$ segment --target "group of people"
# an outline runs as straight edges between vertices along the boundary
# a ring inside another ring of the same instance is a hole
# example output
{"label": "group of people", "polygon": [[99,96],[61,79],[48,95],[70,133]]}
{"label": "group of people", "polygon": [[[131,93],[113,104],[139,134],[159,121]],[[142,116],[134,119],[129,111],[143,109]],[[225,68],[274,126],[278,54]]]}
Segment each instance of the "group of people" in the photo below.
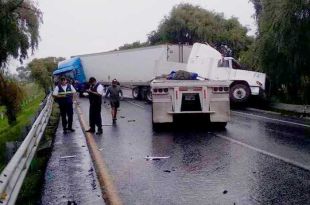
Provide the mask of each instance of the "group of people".
{"label": "group of people", "polygon": [[[123,95],[122,91],[117,80],[115,78],[112,82],[112,85],[108,87],[104,96],[104,88],[94,77],[90,77],[89,82],[89,87],[86,91],[88,94],[90,104],[89,109],[89,124],[90,128],[85,132],[95,133],[97,126],[97,133],[98,135],[102,134],[102,123],[101,112],[102,98],[105,97],[110,99],[111,110],[112,120],[115,125],[117,118],[117,110],[120,105],[120,99]],[[62,125],[64,134],[75,131],[72,126],[73,118],[73,102],[77,100],[76,90],[73,85],[69,84],[66,77],[61,77],[58,85],[54,88],[53,95],[55,99],[59,105],[62,122]]]}

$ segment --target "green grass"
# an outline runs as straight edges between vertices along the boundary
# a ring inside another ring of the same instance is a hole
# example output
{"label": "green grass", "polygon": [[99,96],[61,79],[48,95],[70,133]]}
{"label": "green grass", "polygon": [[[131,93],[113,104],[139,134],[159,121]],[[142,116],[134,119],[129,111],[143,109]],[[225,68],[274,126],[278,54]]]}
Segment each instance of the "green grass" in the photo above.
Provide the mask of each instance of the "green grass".
{"label": "green grass", "polygon": [[18,114],[16,123],[12,125],[9,125],[6,118],[2,119],[0,119],[0,170],[1,172],[4,167],[5,163],[5,142],[14,141],[18,141],[23,140],[20,137],[22,131],[26,126],[30,124],[31,119],[37,112],[40,104],[44,96],[43,92],[36,92],[36,95],[34,96],[29,97],[27,105],[26,102],[22,107],[22,111]]}

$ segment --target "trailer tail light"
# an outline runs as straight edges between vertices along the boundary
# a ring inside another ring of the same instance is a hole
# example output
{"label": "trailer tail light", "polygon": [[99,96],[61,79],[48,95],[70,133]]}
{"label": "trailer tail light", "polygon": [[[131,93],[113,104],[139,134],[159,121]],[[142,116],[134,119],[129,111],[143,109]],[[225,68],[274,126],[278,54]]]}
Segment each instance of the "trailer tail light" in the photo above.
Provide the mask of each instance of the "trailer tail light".
{"label": "trailer tail light", "polygon": [[168,94],[169,90],[168,88],[154,88],[153,90],[153,94],[158,94],[156,95],[164,94]]}
{"label": "trailer tail light", "polygon": [[213,87],[213,93],[225,93],[229,92],[229,88],[227,87]]}
{"label": "trailer tail light", "polygon": [[179,91],[188,91],[188,88],[186,87],[179,87]]}

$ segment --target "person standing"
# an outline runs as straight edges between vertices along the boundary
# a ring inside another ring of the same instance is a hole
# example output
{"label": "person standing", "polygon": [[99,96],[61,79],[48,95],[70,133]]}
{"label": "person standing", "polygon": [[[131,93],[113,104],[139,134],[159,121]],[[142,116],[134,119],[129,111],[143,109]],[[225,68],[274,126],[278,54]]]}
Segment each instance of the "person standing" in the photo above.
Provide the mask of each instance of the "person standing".
{"label": "person standing", "polygon": [[122,98],[123,94],[122,91],[118,82],[115,78],[112,82],[112,85],[108,87],[105,97],[108,98],[108,97],[110,98],[111,112],[113,123],[116,123],[117,117],[117,109],[119,108],[120,104],[120,95]]}
{"label": "person standing", "polygon": [[89,111],[89,119],[90,129],[85,132],[89,132],[94,133],[95,131],[95,126],[97,126],[98,130],[96,134],[98,134],[98,135],[102,134],[102,127],[101,110],[102,98],[103,90],[103,86],[99,83],[98,83],[94,77],[91,77],[89,80],[90,87],[87,91],[89,95],[89,100],[90,104]]}
{"label": "person standing", "polygon": [[76,131],[72,128],[73,116],[73,100],[77,100],[75,95],[76,91],[74,87],[70,84],[69,84],[67,79],[65,77],[61,77],[60,79],[60,83],[54,88],[53,95],[59,105],[62,122],[63,129],[63,133],[65,134],[69,131],[73,132]]}

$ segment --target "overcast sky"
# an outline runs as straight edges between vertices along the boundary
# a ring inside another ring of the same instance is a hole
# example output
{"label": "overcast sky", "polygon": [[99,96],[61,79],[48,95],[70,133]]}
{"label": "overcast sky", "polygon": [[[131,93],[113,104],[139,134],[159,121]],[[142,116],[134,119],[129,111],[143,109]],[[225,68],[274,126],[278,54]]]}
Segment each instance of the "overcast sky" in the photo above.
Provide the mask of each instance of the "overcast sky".
{"label": "overcast sky", "polygon": [[[56,56],[69,57],[73,55],[106,51],[115,49],[126,43],[131,43],[135,41],[146,41],[148,33],[157,28],[159,23],[165,15],[168,15],[174,5],[181,3],[190,3],[194,5],[198,5],[208,10],[212,10],[216,12],[223,13],[226,18],[233,16],[238,18],[242,25],[249,27],[252,30],[248,33],[253,36],[256,28],[254,20],[252,16],[254,12],[253,5],[247,0],[187,0],[182,1],[174,0],[79,0],[38,0],[38,5],[43,13],[43,23],[40,29],[41,40],[38,48],[30,59],[52,56]],[[15,66],[13,62],[10,67]]]}

